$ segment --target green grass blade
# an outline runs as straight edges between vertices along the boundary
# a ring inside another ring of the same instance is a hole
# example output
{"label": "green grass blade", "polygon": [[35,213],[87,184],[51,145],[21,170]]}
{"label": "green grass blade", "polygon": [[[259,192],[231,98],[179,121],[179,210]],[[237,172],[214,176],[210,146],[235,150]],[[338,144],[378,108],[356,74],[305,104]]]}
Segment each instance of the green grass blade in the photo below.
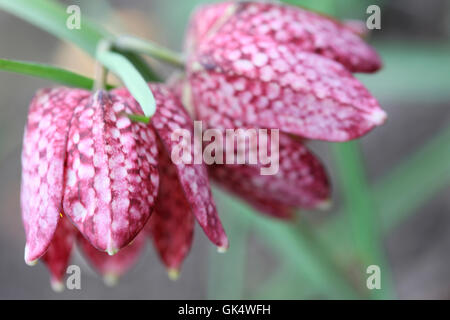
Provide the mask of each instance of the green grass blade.
{"label": "green grass blade", "polygon": [[357,141],[347,142],[348,143],[333,144],[332,147],[340,179],[341,187],[346,206],[346,212],[358,255],[363,264],[361,279],[365,279],[365,270],[370,265],[378,265],[381,269],[382,274],[381,281],[381,290],[372,290],[371,293],[376,298],[392,298],[393,294],[390,271],[382,247],[382,233],[379,220],[378,212],[375,208],[374,203],[368,183],[365,176],[365,170],[358,143]]}
{"label": "green grass blade", "polygon": [[115,39],[114,44],[115,47],[121,49],[133,51],[133,52],[145,54],[153,58],[167,63],[179,68],[184,69],[185,67],[185,63],[184,59],[181,55],[159,45],[153,42],[148,40],[144,40],[136,37],[130,36],[120,36]]}
{"label": "green grass blade", "polygon": [[[46,79],[65,85],[72,87],[81,88],[89,90],[92,89],[94,81],[92,79],[70,71],[46,64],[5,59],[0,59],[0,71],[12,72]],[[107,85],[108,90],[114,87],[110,85]]]}

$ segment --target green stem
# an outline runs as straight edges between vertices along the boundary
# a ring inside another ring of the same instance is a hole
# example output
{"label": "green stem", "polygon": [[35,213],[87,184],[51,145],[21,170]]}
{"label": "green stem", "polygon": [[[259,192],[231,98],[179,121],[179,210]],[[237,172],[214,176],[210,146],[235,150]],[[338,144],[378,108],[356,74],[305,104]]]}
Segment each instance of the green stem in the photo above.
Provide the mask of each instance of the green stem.
{"label": "green stem", "polygon": [[[99,61],[97,60],[95,64],[95,73],[94,86],[93,91],[104,90],[107,77],[108,71],[104,65]],[[102,52],[110,50],[110,42],[105,40],[101,40],[98,45],[97,50],[97,55],[101,54]]]}
{"label": "green stem", "polygon": [[146,117],[152,117],[156,110],[156,101],[148,85],[145,80],[139,72],[129,60],[121,54],[111,51],[111,42],[108,40],[103,40],[99,42],[96,54],[97,61],[117,75],[120,78],[134,98],[139,104]]}
{"label": "green stem", "polygon": [[365,171],[358,142],[349,142],[341,144],[334,144],[333,149],[342,186],[343,194],[346,204],[346,211],[358,255],[363,265],[361,279],[366,279],[368,275],[364,272],[369,265],[377,265],[380,267],[382,274],[381,290],[372,290],[370,293],[376,298],[392,298],[393,287],[392,289],[391,274],[384,253],[382,245],[382,231],[378,214],[366,180]]}
{"label": "green stem", "polygon": [[158,60],[168,63],[174,66],[179,68],[184,69],[185,65],[185,61],[181,55],[148,40],[144,40],[136,37],[128,36],[118,36],[114,41],[114,46],[118,49],[127,51],[131,51],[147,55]]}
{"label": "green stem", "polygon": [[143,57],[134,52],[119,50],[115,50],[126,58],[127,58],[140,73],[146,82],[164,82],[164,78],[160,75],[149,66]]}

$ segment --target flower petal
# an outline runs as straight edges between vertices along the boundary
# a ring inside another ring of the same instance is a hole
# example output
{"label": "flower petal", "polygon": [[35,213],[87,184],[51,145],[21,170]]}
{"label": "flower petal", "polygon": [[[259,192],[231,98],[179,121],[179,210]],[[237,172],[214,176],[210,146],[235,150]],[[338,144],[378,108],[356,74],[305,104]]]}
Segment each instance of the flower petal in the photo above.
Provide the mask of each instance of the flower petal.
{"label": "flower petal", "polygon": [[225,46],[211,53],[197,57],[197,62],[191,65],[190,80],[193,104],[199,118],[207,122],[211,128],[235,128],[243,124],[267,128],[277,128],[285,132],[312,139],[331,141],[345,141],[358,138],[385,121],[387,115],[379,106],[376,100],[356,78],[340,64],[315,54],[302,52],[292,55],[279,47],[271,48],[280,54],[280,59],[269,58],[269,54],[264,55],[267,62],[262,66],[249,55],[245,55],[238,60],[229,59],[230,49]]}
{"label": "flower petal", "polygon": [[[195,217],[209,239],[216,245],[224,248],[228,247],[228,241],[219,217],[216,208],[211,192],[206,168],[203,163],[197,164],[186,164],[186,161],[175,165],[180,183],[184,191],[186,198]],[[193,129],[192,120],[184,109],[179,101],[166,87],[161,85],[151,84],[150,86],[156,100],[157,106],[156,114],[151,118],[151,122],[167,153],[171,155],[174,150],[178,145],[179,141],[172,140],[172,136],[176,130],[183,130],[193,136]],[[196,150],[193,141],[190,141],[190,153],[186,155],[194,161]],[[114,91],[125,97],[131,97],[127,91],[122,89]],[[199,150],[201,154],[201,142],[199,142],[200,145]]]}
{"label": "flower petal", "polygon": [[63,191],[64,163],[66,155],[66,143],[68,131],[74,108],[90,95],[87,91],[64,88],[48,89],[39,91],[33,99],[31,103],[23,140],[21,197],[22,217],[25,229],[27,242],[25,252],[25,262],[30,263],[42,256],[49,246],[55,232],[60,216]]}
{"label": "flower petal", "polygon": [[[233,4],[228,2],[228,6],[234,6],[234,13],[228,15],[226,23],[222,22],[215,33],[206,38],[204,29],[208,25],[215,25],[210,21],[214,14],[220,17],[220,12],[231,12],[230,8],[224,9],[225,3],[219,4],[215,10],[209,6],[197,13],[194,17],[197,21],[205,21],[204,25],[199,22],[190,24],[195,27],[190,33],[195,33],[187,39],[198,37],[201,42],[198,47],[214,48],[226,45],[243,54],[261,52],[268,48],[267,53],[276,58],[278,53],[269,49],[279,46],[293,54],[300,52],[307,52],[319,54],[327,58],[332,59],[342,64],[351,72],[374,72],[381,68],[382,64],[380,58],[374,49],[352,30],[340,22],[325,16],[293,6],[254,2],[243,2]],[[238,56],[237,52],[233,56]]]}
{"label": "flower petal", "polygon": [[170,274],[177,274],[183,261],[187,255],[191,247],[193,238],[194,226],[194,217],[191,211],[189,202],[186,199],[185,194],[178,177],[177,169],[162,146],[159,152],[159,161],[160,185],[155,207],[155,211],[148,224],[148,229],[159,255],[166,266]]}
{"label": "flower petal", "polygon": [[365,21],[359,20],[346,20],[342,22],[344,26],[351,30],[354,33],[361,37],[366,37],[369,33],[370,30],[368,29]]}
{"label": "flower petal", "polygon": [[111,256],[104,252],[98,250],[90,244],[88,240],[78,232],[78,242],[85,257],[96,271],[104,277],[105,282],[111,284],[128,271],[136,264],[143,251],[146,240],[145,234],[141,233],[130,243],[116,254]]}
{"label": "flower petal", "polygon": [[56,291],[60,291],[63,287],[63,282],[70,259],[72,250],[75,240],[76,230],[70,221],[65,217],[61,217],[59,220],[58,225],[50,245],[42,258],[43,261],[47,266],[51,274],[51,280],[52,288]]}
{"label": "flower petal", "polygon": [[65,177],[64,210],[84,236],[98,249],[113,254],[133,240],[146,223],[152,211],[157,192],[159,180],[156,161],[157,153],[156,138],[151,128],[141,123],[133,123],[124,113],[132,112],[125,99],[99,90],[88,102],[77,107],[74,112],[74,117],[69,132],[67,166]]}
{"label": "flower petal", "polygon": [[[232,165],[227,164],[210,166],[209,171],[212,178],[227,190],[243,198],[256,208],[267,214],[280,218],[291,218],[295,207],[311,209],[320,207],[329,202],[330,190],[328,179],[324,167],[316,157],[299,141],[282,133],[279,137],[279,164],[278,171],[273,171],[274,175],[261,175],[261,168],[266,167],[259,162],[258,164]],[[276,157],[272,166],[276,167]],[[275,150],[269,149],[272,155]]]}

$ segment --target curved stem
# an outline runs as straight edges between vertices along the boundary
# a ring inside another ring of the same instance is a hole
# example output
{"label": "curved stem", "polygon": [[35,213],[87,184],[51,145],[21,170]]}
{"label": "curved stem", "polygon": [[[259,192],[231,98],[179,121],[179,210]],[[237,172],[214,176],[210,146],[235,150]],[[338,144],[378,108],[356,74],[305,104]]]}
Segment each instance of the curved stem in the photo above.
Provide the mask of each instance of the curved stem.
{"label": "curved stem", "polygon": [[131,94],[141,107],[146,117],[150,117],[155,113],[156,107],[156,102],[150,88],[143,77],[130,61],[127,58],[120,54],[111,50],[112,44],[109,40],[102,40],[98,46],[96,56],[97,60],[119,77]]}
{"label": "curved stem", "polygon": [[[108,72],[107,68],[98,60],[96,60],[95,65],[95,77],[94,82],[93,91],[104,90],[105,88],[106,80]],[[101,55],[104,52],[110,50],[111,46],[111,42],[109,40],[103,39],[98,43],[96,53],[97,56]]]}
{"label": "curved stem", "polygon": [[101,63],[97,61],[95,64],[95,76],[93,88],[93,91],[104,90],[106,86],[106,82],[108,71]]}
{"label": "curved stem", "polygon": [[185,61],[181,54],[176,53],[153,42],[130,36],[118,36],[114,41],[114,47],[121,50],[131,51],[144,54],[161,61],[165,62],[174,66],[178,68],[184,69],[185,65]]}

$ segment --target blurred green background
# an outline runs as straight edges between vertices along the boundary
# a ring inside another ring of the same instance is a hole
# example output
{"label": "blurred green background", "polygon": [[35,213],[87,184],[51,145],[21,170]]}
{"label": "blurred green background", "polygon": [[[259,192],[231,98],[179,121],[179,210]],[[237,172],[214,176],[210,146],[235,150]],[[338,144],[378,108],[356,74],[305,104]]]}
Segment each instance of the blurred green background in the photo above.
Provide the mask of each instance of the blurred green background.
{"label": "blurred green background", "polygon": [[[179,280],[175,282],[169,280],[153,249],[149,247],[137,266],[114,288],[107,288],[76,252],[73,263],[83,266],[82,289],[56,294],[49,289],[47,272],[41,263],[31,269],[23,261],[24,234],[20,216],[19,198],[21,141],[29,101],[38,88],[55,85],[46,81],[0,72],[0,298],[68,298],[198,299],[211,298],[237,299],[244,298],[284,299],[333,298],[450,298],[450,138],[450,1],[442,0],[351,1],[325,0],[290,0],[294,3],[344,19],[367,19],[366,9],[371,3],[381,6],[381,30],[373,30],[369,39],[383,57],[384,69],[375,75],[358,75],[389,114],[388,122],[359,141],[345,144],[311,143],[311,147],[326,164],[333,183],[333,206],[328,212],[299,212],[298,222],[288,225],[259,215],[234,198],[217,191],[215,195],[231,244],[229,253],[219,255],[201,232],[197,232],[192,250],[185,263]],[[196,5],[210,1],[143,0],[117,1],[63,1],[67,4],[79,4],[82,13],[116,32],[133,34],[153,40],[176,50],[180,50],[189,14]],[[51,63],[93,77],[93,64],[91,59],[74,47],[0,10],[0,57]],[[366,267],[371,264],[381,265],[382,290],[366,290]],[[161,74],[169,75],[170,69],[155,66]]]}

